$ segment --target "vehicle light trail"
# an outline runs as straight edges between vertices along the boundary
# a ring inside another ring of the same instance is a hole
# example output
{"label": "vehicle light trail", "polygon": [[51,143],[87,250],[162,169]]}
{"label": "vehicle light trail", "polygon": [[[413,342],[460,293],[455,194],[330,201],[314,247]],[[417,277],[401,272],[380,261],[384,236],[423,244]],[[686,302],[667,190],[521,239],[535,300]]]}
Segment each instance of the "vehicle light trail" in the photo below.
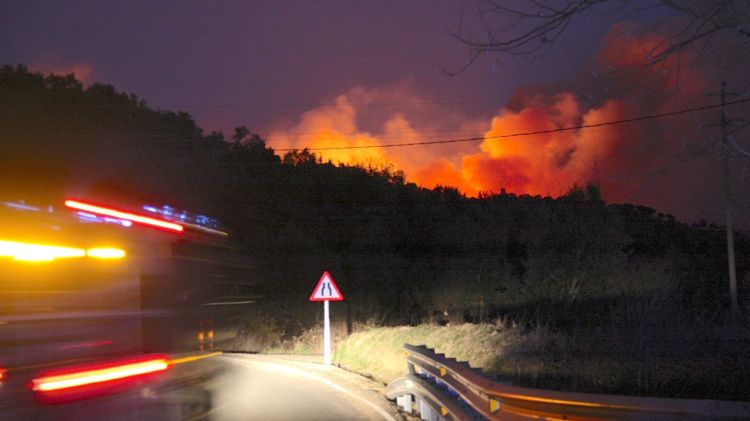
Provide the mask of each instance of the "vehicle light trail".
{"label": "vehicle light trail", "polygon": [[0,257],[10,257],[17,261],[36,262],[49,262],[56,259],[67,258],[80,258],[86,256],[99,259],[121,259],[126,256],[126,252],[122,249],[111,247],[98,247],[86,249],[53,245],[37,244],[16,241],[0,240]]}
{"label": "vehicle light trail", "polygon": [[107,247],[100,248],[91,248],[86,251],[86,255],[90,257],[101,259],[120,259],[124,258],[126,254],[125,251],[120,249]]}
{"label": "vehicle light trail", "polygon": [[182,225],[133,213],[123,211],[112,208],[106,207],[71,199],[67,199],[64,203],[66,207],[76,210],[93,213],[99,215],[108,216],[137,223],[180,233],[185,230]]}
{"label": "vehicle light trail", "polygon": [[68,372],[64,374],[53,375],[49,375],[32,380],[31,385],[32,390],[39,392],[48,392],[113,381],[151,373],[154,373],[167,370],[169,367],[168,361],[164,358],[157,358],[148,360],[127,363],[100,368],[84,369],[80,371]]}
{"label": "vehicle light trail", "polygon": [[0,256],[5,257],[11,257],[15,260],[34,262],[51,261],[57,258],[75,258],[85,256],[86,252],[84,249],[49,245],[33,244],[14,241],[10,241],[0,240]]}
{"label": "vehicle light trail", "polygon": [[173,365],[185,363],[192,362],[224,354],[221,350],[216,352],[208,353],[209,354],[192,355],[173,359],[168,362]]}

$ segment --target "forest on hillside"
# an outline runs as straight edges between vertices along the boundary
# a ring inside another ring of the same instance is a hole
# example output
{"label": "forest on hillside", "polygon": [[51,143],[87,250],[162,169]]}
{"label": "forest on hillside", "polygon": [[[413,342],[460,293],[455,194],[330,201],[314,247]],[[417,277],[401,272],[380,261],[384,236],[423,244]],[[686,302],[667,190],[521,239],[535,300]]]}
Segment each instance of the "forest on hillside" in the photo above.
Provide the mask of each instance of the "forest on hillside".
{"label": "forest on hillside", "polygon": [[[562,326],[609,323],[646,304],[652,311],[669,313],[670,317],[710,320],[727,320],[729,299],[723,229],[708,222],[689,224],[650,208],[632,204],[608,204],[597,186],[565,186],[569,192],[561,197],[519,196],[503,191],[469,199],[451,187],[426,189],[409,182],[396,169],[336,166],[303,149],[278,156],[261,138],[242,126],[230,134],[204,132],[187,113],[153,109],[135,95],[119,92],[112,86],[96,83],[86,88],[71,75],[41,75],[21,66],[3,66],[0,70],[0,198],[52,204],[65,194],[142,203],[166,204],[214,216],[226,226],[234,242],[245,251],[263,314],[285,335],[294,335],[314,321],[319,309],[306,300],[322,270],[329,269],[347,297],[344,306],[348,325],[360,321],[394,324],[477,322],[508,316]],[[749,311],[750,238],[738,233],[736,238],[742,310]]]}

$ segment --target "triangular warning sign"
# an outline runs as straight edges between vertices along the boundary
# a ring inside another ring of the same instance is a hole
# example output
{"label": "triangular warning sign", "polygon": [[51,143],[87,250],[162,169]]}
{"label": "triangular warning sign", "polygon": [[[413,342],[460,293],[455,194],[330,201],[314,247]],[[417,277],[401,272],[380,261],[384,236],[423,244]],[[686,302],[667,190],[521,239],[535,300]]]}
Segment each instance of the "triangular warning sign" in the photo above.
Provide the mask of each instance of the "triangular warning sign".
{"label": "triangular warning sign", "polygon": [[326,270],[321,277],[318,283],[310,297],[309,300],[314,302],[317,301],[342,301],[344,298],[330,274]]}

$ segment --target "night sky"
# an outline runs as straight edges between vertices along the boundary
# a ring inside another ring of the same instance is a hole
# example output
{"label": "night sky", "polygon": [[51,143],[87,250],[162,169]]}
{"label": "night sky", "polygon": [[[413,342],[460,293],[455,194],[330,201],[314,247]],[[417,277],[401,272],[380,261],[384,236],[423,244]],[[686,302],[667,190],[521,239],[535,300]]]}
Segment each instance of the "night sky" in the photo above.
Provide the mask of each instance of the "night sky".
{"label": "night sky", "polygon": [[[721,76],[742,93],[749,87],[739,65],[728,69],[712,63],[691,67],[691,73],[673,63],[642,79],[602,80],[601,68],[625,67],[661,34],[644,31],[627,37],[618,31],[625,25],[637,26],[644,23],[609,14],[591,15],[569,29],[554,45],[531,57],[519,58],[484,55],[464,71],[450,76],[467,62],[468,50],[451,33],[481,33],[473,1],[328,1],[224,2],[178,1],[108,2],[94,1],[53,2],[0,1],[0,64],[24,64],[40,72],[73,73],[86,84],[101,82],[142,97],[151,107],[189,112],[206,132],[217,130],[230,135],[236,126],[246,126],[266,139],[274,149],[383,144],[478,137],[601,122],[671,111],[717,101],[705,94],[716,91]],[[324,159],[378,166],[389,165],[406,172],[407,179],[427,187],[449,183],[470,195],[503,189],[518,194],[562,195],[573,183],[598,182],[609,201],[646,204],[690,222],[703,218],[721,223],[720,160],[709,145],[717,133],[701,127],[712,122],[716,114],[702,113],[635,125],[513,140],[464,142],[440,146],[324,152]],[[741,223],[748,227],[750,180],[747,159],[739,156],[732,164]],[[683,85],[677,91],[665,87],[677,79]],[[739,133],[736,140],[747,146],[747,134]]]}

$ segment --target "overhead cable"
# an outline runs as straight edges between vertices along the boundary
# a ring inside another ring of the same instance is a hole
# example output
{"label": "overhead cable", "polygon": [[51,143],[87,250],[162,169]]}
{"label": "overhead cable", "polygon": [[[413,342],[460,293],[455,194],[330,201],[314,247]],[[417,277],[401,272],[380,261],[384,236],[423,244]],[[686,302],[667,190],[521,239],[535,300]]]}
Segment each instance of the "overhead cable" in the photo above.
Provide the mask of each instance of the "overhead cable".
{"label": "overhead cable", "polygon": [[317,151],[347,150],[403,147],[444,144],[469,142],[538,135],[555,133],[617,125],[674,116],[694,112],[704,111],[719,108],[723,106],[730,106],[750,102],[750,98],[746,98],[720,104],[714,104],[684,109],[670,112],[646,115],[632,118],[608,121],[599,123],[587,124],[551,129],[487,136],[428,141],[416,142],[396,143],[373,145],[347,146],[332,147],[306,148],[292,148],[274,149],[278,152],[289,152],[304,149],[315,152]]}

